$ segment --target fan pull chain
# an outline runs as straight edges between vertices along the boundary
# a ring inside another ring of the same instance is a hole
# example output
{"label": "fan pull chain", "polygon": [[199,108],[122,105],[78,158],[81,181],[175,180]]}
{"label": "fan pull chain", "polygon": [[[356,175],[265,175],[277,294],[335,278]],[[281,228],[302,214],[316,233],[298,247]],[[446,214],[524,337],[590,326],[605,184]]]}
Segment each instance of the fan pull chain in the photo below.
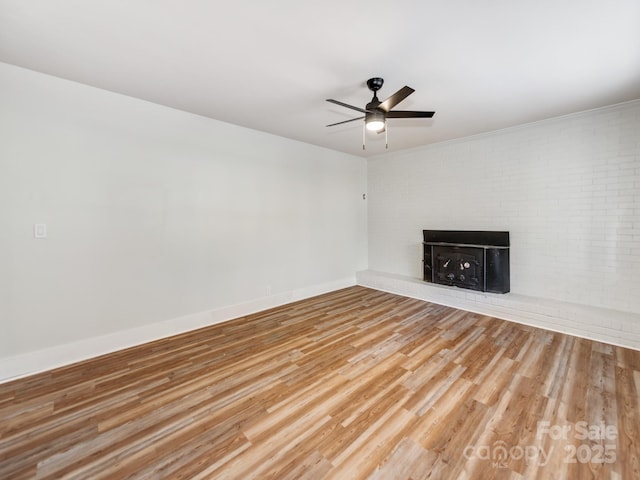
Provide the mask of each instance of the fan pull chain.
{"label": "fan pull chain", "polygon": [[364,151],[365,150],[366,128],[366,123],[363,123],[363,143],[362,147]]}
{"label": "fan pull chain", "polygon": [[385,148],[388,149],[388,125],[385,125]]}

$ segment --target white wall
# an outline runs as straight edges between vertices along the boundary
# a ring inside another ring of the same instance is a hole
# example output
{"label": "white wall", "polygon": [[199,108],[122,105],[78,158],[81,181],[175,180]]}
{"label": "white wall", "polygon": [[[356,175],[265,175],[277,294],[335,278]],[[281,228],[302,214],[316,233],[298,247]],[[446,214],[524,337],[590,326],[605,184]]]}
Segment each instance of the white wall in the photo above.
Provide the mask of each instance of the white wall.
{"label": "white wall", "polygon": [[[0,360],[27,352],[42,351],[118,332],[125,332],[172,319],[271,297],[282,299],[285,292],[317,292],[338,285],[355,283],[355,272],[367,267],[366,232],[366,164],[363,159],[257,132],[0,63]],[[33,223],[47,223],[48,238],[40,241],[33,238]]]}
{"label": "white wall", "polygon": [[369,266],[371,270],[421,279],[422,229],[507,230],[511,232],[511,289],[514,294],[640,313],[640,100],[628,103],[408,151],[387,154],[370,160],[368,165],[369,213]]}

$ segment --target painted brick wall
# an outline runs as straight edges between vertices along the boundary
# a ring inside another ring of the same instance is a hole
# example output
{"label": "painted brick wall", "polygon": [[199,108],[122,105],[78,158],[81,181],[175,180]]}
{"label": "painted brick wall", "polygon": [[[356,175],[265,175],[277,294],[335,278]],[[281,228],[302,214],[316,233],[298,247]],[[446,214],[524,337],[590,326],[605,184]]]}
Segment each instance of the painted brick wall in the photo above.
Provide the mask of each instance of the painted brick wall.
{"label": "painted brick wall", "polygon": [[640,313],[640,100],[627,103],[397,153],[391,153],[370,159],[368,167],[369,229],[369,270],[421,278],[421,229],[506,230],[511,231],[511,289],[517,294]]}

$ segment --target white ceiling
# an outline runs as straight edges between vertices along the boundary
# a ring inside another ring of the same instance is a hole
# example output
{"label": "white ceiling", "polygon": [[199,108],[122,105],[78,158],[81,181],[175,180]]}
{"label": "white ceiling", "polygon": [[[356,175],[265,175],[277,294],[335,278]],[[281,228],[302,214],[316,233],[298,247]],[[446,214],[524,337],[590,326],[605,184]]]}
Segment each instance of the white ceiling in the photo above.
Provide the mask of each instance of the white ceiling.
{"label": "white ceiling", "polygon": [[372,76],[382,76],[386,82],[378,96],[382,100],[406,84],[417,90],[396,109],[437,111],[433,119],[389,119],[389,149],[394,151],[640,98],[640,0],[440,0],[329,0],[310,2],[302,0],[235,1],[197,0],[0,0],[0,61],[16,65],[228,122],[340,151],[367,156],[384,152],[384,135],[368,134],[366,151],[362,150],[362,122],[326,128],[327,124],[359,116],[357,112],[325,102],[328,97],[362,107],[372,98],[364,83]]}

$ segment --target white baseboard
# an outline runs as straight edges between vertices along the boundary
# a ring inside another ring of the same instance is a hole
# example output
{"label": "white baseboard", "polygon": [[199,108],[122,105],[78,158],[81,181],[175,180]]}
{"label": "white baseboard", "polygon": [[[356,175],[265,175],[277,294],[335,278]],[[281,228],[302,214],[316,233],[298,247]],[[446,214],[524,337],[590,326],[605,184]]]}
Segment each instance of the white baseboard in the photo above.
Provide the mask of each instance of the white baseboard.
{"label": "white baseboard", "polygon": [[96,337],[86,339],[0,359],[0,383],[70,364],[170,336],[223,322],[278,306],[355,285],[355,277],[351,277],[252,300],[248,302],[184,316]]}
{"label": "white baseboard", "polygon": [[640,314],[527,296],[513,293],[495,294],[479,292],[427,283],[420,279],[381,272],[367,270],[358,272],[356,276],[358,285],[456,308],[536,327],[633,349],[640,350]]}
{"label": "white baseboard", "polygon": [[126,330],[0,359],[0,383],[48,370],[159,339],[227,321],[243,316],[357,284],[362,286],[444,305],[532,326],[625,347],[640,350],[640,314],[625,312],[532,297],[511,293],[501,295],[470,291],[430,284],[415,278],[366,270],[357,273],[355,278],[348,278],[260,298],[244,303],[193,314]]}

